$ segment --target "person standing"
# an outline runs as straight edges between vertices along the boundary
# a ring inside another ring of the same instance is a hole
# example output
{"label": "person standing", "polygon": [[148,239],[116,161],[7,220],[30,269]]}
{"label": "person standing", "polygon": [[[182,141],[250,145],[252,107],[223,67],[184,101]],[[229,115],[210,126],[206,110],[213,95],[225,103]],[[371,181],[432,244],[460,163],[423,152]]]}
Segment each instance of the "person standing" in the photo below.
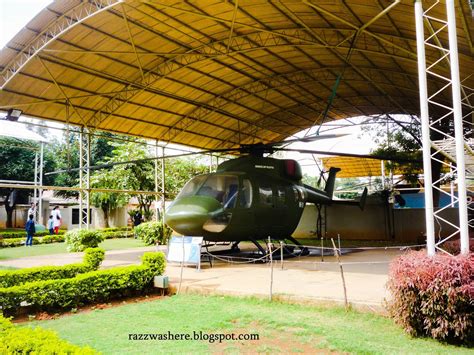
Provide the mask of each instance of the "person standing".
{"label": "person standing", "polygon": [[29,218],[25,226],[25,228],[27,235],[26,239],[25,246],[32,246],[33,237],[35,233],[35,228],[34,215],[30,213]]}
{"label": "person standing", "polygon": [[32,202],[29,209],[28,208],[27,216],[33,215],[34,217],[33,216],[34,220],[36,217],[36,204],[33,202]]}
{"label": "person standing", "polygon": [[58,234],[59,228],[61,225],[62,219],[61,214],[59,208],[59,206],[55,206],[51,214],[53,217],[53,222],[54,234]]}
{"label": "person standing", "polygon": [[50,235],[53,235],[54,231],[54,222],[53,215],[50,215],[49,217],[48,224],[48,228]]}
{"label": "person standing", "polygon": [[143,218],[141,213],[140,210],[137,210],[134,215],[133,217],[134,233],[134,238],[137,239],[137,235],[135,229],[136,227],[142,223]]}

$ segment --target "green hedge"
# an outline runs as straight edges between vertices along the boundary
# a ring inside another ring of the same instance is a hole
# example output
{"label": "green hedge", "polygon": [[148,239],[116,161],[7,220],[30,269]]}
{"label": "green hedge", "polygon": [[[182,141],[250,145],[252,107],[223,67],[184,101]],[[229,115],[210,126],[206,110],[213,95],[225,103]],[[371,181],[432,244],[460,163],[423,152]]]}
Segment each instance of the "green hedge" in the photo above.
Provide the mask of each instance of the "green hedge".
{"label": "green hedge", "polygon": [[[129,238],[134,236],[133,231],[129,230],[122,230],[110,231],[106,228],[105,231],[100,230],[101,235],[106,239],[125,238]],[[47,244],[61,242],[65,241],[64,235],[46,235],[42,237],[33,237],[33,245],[43,244]],[[0,248],[11,247],[16,247],[24,245],[26,238],[26,233],[22,233],[23,237],[19,238],[14,238],[2,239],[0,236]]]}
{"label": "green hedge", "polygon": [[29,268],[14,270],[0,270],[0,287],[4,288],[16,286],[30,282],[45,280],[61,279],[74,277],[79,274],[97,270],[104,258],[105,252],[103,249],[97,248],[86,249],[83,263],[65,265],[63,266],[49,266]]}
{"label": "green hedge", "polygon": [[[43,244],[47,244],[60,242],[64,242],[64,235],[46,235],[48,236],[40,237],[33,237],[33,243],[34,245]],[[13,238],[3,239],[3,241],[0,237],[0,247],[4,248],[7,247],[15,247],[24,245],[26,238],[26,234],[21,238]]]}
{"label": "green hedge", "polygon": [[0,337],[2,340],[0,343],[0,354],[98,354],[98,352],[88,347],[79,347],[59,338],[55,332],[37,327],[32,329],[25,327],[20,328],[15,326],[7,319],[0,315]]}
{"label": "green hedge", "polygon": [[146,253],[143,258],[142,265],[138,266],[134,265],[90,272],[78,275],[74,278],[31,282],[22,285],[5,288],[0,288],[0,304],[4,312],[14,314],[24,305],[28,305],[34,310],[49,310],[69,308],[95,302],[105,302],[112,298],[123,297],[146,289],[152,285],[153,277],[163,272],[165,267],[165,257],[163,253]]}
{"label": "green hedge", "polygon": [[[26,234],[26,231],[15,231],[13,232],[0,232],[0,239],[20,238],[25,238]],[[50,235],[49,231],[45,230],[47,231],[40,231],[35,233],[35,236],[39,237],[46,236]],[[63,235],[68,231],[64,230],[59,230],[58,236],[59,235]]]}

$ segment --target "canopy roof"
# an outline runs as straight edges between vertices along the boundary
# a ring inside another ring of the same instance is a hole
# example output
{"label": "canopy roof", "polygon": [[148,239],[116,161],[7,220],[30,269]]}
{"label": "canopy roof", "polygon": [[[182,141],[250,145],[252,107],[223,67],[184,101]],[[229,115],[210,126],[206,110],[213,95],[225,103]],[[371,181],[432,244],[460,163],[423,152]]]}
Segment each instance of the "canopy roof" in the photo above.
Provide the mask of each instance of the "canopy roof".
{"label": "canopy roof", "polygon": [[[202,148],[223,148],[245,143],[277,141],[320,122],[338,75],[343,75],[327,117],[327,121],[354,116],[393,113],[417,114],[419,110],[414,13],[413,0],[388,1],[384,0],[319,0],[265,1],[261,0],[207,1],[176,1],[65,0],[54,2],[42,11],[0,51],[0,109],[19,108],[27,115],[98,129],[184,144]],[[473,32],[472,14],[467,0],[457,0],[456,5],[461,78],[467,86],[474,87],[473,66]],[[439,58],[436,48],[427,51],[428,62]],[[442,60],[437,69],[441,73],[449,73],[449,64]],[[433,22],[424,26],[428,34],[442,26]],[[441,88],[446,83],[431,81],[433,88]],[[440,32],[440,41],[447,43],[446,35]],[[450,93],[446,91],[445,100],[450,101]],[[423,1],[426,8],[431,1]],[[433,13],[444,18],[444,13]]]}

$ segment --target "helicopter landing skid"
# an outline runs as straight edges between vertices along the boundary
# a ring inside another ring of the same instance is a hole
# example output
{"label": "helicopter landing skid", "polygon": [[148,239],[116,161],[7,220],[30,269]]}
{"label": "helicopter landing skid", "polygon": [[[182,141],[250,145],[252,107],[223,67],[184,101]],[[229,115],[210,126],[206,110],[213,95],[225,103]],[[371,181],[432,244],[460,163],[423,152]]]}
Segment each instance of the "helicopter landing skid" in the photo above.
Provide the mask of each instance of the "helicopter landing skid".
{"label": "helicopter landing skid", "polygon": [[256,239],[252,238],[250,238],[250,242],[251,240],[258,249],[262,255],[266,255],[267,253],[267,251],[260,245]]}
{"label": "helicopter landing skid", "polygon": [[[310,254],[309,249],[306,247],[305,247],[295,239],[291,236],[285,238],[297,246],[300,250],[299,256],[305,256]],[[294,254],[292,251],[291,254]]]}

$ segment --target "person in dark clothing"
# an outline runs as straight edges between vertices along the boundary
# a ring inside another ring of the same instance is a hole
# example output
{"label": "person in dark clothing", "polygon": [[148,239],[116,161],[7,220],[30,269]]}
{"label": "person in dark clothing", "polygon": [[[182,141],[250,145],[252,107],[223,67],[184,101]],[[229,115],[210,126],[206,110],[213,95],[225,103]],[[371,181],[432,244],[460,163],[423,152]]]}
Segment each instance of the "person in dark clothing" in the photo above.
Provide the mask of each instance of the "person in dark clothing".
{"label": "person in dark clothing", "polygon": [[33,237],[35,233],[35,227],[34,216],[35,215],[31,214],[29,215],[29,219],[26,224],[25,228],[27,235],[25,246],[32,246]]}
{"label": "person in dark clothing", "polygon": [[134,227],[135,227],[141,224],[143,220],[142,213],[141,215],[140,211],[137,211],[134,216],[133,219]]}
{"label": "person in dark clothing", "polygon": [[[137,210],[134,215],[133,218],[133,222],[134,228],[141,224],[143,219],[142,215],[139,210]],[[137,235],[135,230],[134,233],[134,238],[137,239]]]}

